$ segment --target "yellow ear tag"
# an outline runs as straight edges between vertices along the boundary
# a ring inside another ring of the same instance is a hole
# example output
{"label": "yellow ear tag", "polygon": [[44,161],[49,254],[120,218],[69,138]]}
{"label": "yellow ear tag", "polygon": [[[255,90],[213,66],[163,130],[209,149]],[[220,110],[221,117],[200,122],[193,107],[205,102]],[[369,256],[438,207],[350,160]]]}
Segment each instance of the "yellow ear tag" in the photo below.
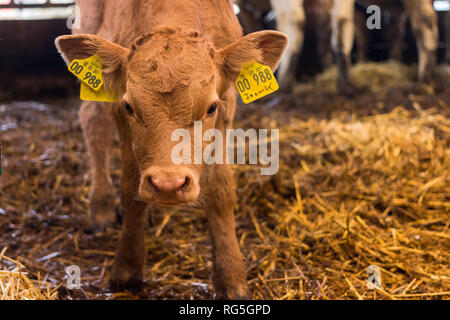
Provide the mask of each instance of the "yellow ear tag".
{"label": "yellow ear tag", "polygon": [[94,55],[86,59],[74,59],[68,67],[69,71],[81,80],[81,85],[80,96],[81,100],[87,101],[116,102],[118,101],[118,96],[117,92],[110,92],[105,89],[102,74],[102,63],[100,58],[98,55]]}
{"label": "yellow ear tag", "polygon": [[71,73],[72,73],[78,78],[85,84],[93,90],[98,92],[103,85],[102,70],[102,64],[99,55],[94,55],[86,59],[74,59],[71,63],[68,68]]}
{"label": "yellow ear tag", "polygon": [[238,78],[235,83],[236,86],[245,104],[247,104],[262,98],[280,89],[275,77],[270,67],[268,66],[262,65],[256,62],[251,62],[243,65]]}
{"label": "yellow ear tag", "polygon": [[95,91],[83,83],[81,83],[80,98],[85,101],[90,101],[111,102],[117,102],[118,100],[118,94],[117,92],[113,93],[110,92],[105,89],[105,87],[102,87],[99,91]]}

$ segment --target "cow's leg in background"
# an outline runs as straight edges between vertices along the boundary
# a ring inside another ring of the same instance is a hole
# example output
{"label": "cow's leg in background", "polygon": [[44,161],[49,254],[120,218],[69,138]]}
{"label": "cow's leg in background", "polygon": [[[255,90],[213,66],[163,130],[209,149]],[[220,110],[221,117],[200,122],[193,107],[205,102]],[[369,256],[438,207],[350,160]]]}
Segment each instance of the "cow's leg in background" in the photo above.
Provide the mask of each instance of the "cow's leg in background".
{"label": "cow's leg in background", "polygon": [[304,0],[271,0],[272,7],[275,12],[277,19],[277,26],[278,30],[286,34],[289,39],[289,43],[287,51],[285,53],[278,70],[278,77],[282,88],[289,88],[295,81],[295,73],[297,69],[298,59],[303,46],[304,38],[304,30],[306,22],[306,18],[303,3]]}
{"label": "cow's leg in background", "polygon": [[450,63],[450,11],[447,11],[446,14],[446,52],[446,61],[449,65]]}
{"label": "cow's leg in background", "polygon": [[402,7],[394,7],[396,8],[391,8],[390,12],[391,20],[387,32],[385,33],[390,46],[390,50],[389,55],[390,59],[398,61],[402,61],[402,54],[404,45],[404,41],[406,25],[406,16]]}
{"label": "cow's leg in background", "polygon": [[354,19],[355,9],[354,5],[355,0],[335,0],[332,15],[332,47],[336,55],[338,67],[337,87],[339,92],[345,95],[350,95],[354,93],[355,89],[350,80],[351,54],[354,42],[355,34],[355,26]]}
{"label": "cow's leg in background", "polygon": [[244,34],[248,34],[254,32],[259,31],[263,29],[262,22],[263,14],[271,9],[270,5],[269,0],[255,0],[251,1],[247,0],[239,0],[235,2],[240,6],[240,21],[243,28]]}
{"label": "cow's leg in background", "polygon": [[94,233],[114,223],[116,218],[114,200],[110,178],[109,162],[109,157],[114,135],[114,121],[110,111],[110,107],[108,104],[99,102],[84,102],[79,111],[79,116],[90,160],[92,182],[89,195],[90,205],[89,214],[91,222],[91,228]]}
{"label": "cow's leg in background", "polygon": [[124,111],[117,110],[114,114],[118,125],[121,144],[122,164],[122,181],[121,185],[122,193],[122,203],[124,215],[122,231],[115,257],[110,281],[110,285],[113,290],[121,290],[126,289],[139,290],[143,284],[143,280],[146,254],[144,240],[144,232],[147,225],[146,214],[146,203],[137,199],[139,184],[139,178],[140,174],[131,145],[129,129],[126,120],[126,115],[119,113]]}
{"label": "cow's leg in background", "polygon": [[366,11],[356,10],[354,20],[355,18],[355,24],[358,28],[355,28],[356,53],[356,58],[358,63],[365,63],[368,59],[369,48],[370,36],[367,28],[365,27],[367,19],[365,12]]}
{"label": "cow's leg in background", "polygon": [[413,31],[416,38],[417,46],[419,54],[419,66],[418,77],[419,81],[429,81],[431,76],[432,69],[436,62],[436,53],[438,45],[438,31],[437,14],[434,9],[431,1],[417,0],[404,0],[403,2],[411,20]]}
{"label": "cow's leg in background", "polygon": [[[333,0],[314,0],[314,2],[317,6],[314,11],[315,19],[316,23],[314,24],[314,28],[316,32],[317,42],[317,51],[319,64],[321,69],[324,70],[333,64],[333,55],[330,44],[331,40],[331,12],[333,5]],[[305,2],[305,6],[307,6],[308,2]]]}

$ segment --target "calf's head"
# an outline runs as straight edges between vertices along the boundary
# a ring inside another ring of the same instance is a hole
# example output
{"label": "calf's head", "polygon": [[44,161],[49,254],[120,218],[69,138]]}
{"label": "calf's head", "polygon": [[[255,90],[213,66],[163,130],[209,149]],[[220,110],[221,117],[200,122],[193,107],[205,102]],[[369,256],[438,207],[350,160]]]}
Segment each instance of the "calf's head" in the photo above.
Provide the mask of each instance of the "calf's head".
{"label": "calf's head", "polygon": [[[171,158],[172,148],[178,143],[171,141],[172,133],[178,129],[184,129],[191,133],[191,138],[202,138],[193,134],[195,121],[202,121],[202,132],[216,127],[218,120],[228,109],[226,98],[233,86],[242,65],[247,62],[254,61],[276,68],[287,45],[287,38],[283,34],[273,31],[264,31],[251,34],[223,48],[218,50],[196,31],[184,32],[178,29],[168,28],[161,28],[153,32],[140,36],[127,48],[120,46],[95,35],[84,35],[62,36],[56,39],[56,45],[68,65],[74,59],[83,59],[96,54],[100,56],[103,66],[103,76],[106,88],[119,92],[119,102],[115,104],[114,108],[125,143],[130,145],[131,155],[136,162],[140,175],[139,195],[144,201],[168,205],[188,203],[196,200],[200,192],[199,183],[203,168],[202,164],[191,164],[175,165]],[[191,152],[193,158],[195,153]]]}

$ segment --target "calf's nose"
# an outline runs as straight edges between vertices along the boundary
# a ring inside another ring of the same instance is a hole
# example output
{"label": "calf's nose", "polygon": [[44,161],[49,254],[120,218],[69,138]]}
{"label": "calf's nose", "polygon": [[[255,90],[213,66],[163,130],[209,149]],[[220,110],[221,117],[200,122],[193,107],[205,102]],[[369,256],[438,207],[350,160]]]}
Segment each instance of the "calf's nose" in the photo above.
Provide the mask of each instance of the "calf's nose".
{"label": "calf's nose", "polygon": [[183,177],[161,176],[148,176],[147,180],[151,187],[153,187],[155,192],[170,193],[175,193],[185,187],[189,184],[189,178],[185,176]]}
{"label": "calf's nose", "polygon": [[139,186],[139,197],[146,202],[164,205],[175,205],[187,203],[195,201],[199,194],[200,189],[198,179],[192,171],[186,168],[178,167],[163,167],[153,166],[144,171],[141,176]]}

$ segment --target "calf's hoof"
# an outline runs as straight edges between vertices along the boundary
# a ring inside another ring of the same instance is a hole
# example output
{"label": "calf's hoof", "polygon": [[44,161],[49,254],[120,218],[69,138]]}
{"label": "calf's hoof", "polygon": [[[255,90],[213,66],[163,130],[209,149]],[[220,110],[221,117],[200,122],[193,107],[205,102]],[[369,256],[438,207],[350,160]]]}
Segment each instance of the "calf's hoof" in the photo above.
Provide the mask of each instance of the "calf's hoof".
{"label": "calf's hoof", "polygon": [[138,292],[142,291],[144,284],[143,280],[141,278],[137,277],[132,277],[128,279],[124,279],[112,278],[109,281],[109,286],[111,290],[115,292],[119,292],[127,290],[134,293],[138,293]]}
{"label": "calf's hoof", "polygon": [[114,204],[114,200],[112,196],[108,195],[103,197],[99,199],[92,199],[90,203],[90,214],[91,220],[90,227],[88,230],[88,232],[95,235],[99,233],[104,232],[109,228],[112,228],[117,225],[118,219],[118,215]]}
{"label": "calf's hoof", "polygon": [[431,84],[435,73],[435,69],[431,66],[429,67],[428,67],[426,71],[421,74],[418,75],[418,82],[420,83]]}
{"label": "calf's hoof", "polygon": [[143,281],[143,267],[138,267],[139,263],[135,263],[134,260],[124,259],[120,253],[116,255],[112,270],[111,276],[109,282],[110,288],[114,291],[122,291],[127,290],[135,293],[141,291],[143,287],[144,282]]}

